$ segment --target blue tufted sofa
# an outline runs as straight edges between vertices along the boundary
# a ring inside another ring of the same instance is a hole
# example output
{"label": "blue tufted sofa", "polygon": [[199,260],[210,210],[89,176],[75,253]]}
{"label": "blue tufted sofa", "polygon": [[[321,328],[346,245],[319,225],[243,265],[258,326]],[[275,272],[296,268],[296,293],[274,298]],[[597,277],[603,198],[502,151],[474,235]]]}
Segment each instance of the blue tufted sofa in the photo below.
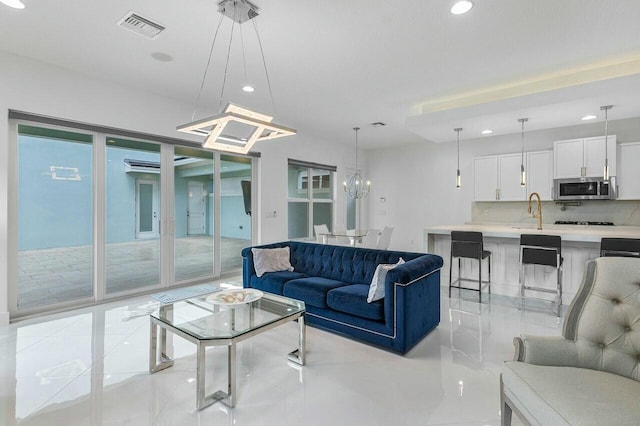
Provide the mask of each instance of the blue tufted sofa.
{"label": "blue tufted sofa", "polygon": [[[290,260],[295,271],[270,272],[258,277],[255,272],[251,247],[243,249],[243,285],[304,301],[307,312],[305,318],[307,324],[368,342],[404,354],[440,323],[440,270],[443,264],[442,258],[438,255],[328,245],[293,241],[260,246],[256,248],[278,248],[290,246]],[[385,284],[385,298],[371,303],[366,303],[369,287],[377,265],[396,263],[401,257],[407,262],[388,271]]]}

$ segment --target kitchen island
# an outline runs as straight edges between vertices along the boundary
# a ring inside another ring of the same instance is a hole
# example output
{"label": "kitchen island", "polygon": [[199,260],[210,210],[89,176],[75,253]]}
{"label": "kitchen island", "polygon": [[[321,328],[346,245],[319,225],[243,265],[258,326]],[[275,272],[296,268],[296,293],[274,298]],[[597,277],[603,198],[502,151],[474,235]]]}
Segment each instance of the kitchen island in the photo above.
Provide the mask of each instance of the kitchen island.
{"label": "kitchen island", "polygon": [[[599,257],[600,238],[640,238],[640,226],[601,226],[579,225],[559,225],[543,224],[543,230],[537,230],[535,224],[467,223],[468,224],[437,226],[424,229],[425,252],[441,255],[445,260],[441,276],[441,285],[448,287],[449,273],[450,231],[474,231],[483,233],[485,249],[492,251],[492,293],[510,296],[519,296],[519,239],[521,234],[540,234],[559,235],[562,240],[562,255],[564,259],[563,284],[563,304],[569,304],[580,286],[587,261]],[[526,266],[526,279],[528,284],[551,289],[556,287],[555,269],[539,266]],[[462,274],[466,277],[477,277],[477,262],[472,260],[463,260]],[[526,295],[550,300],[552,295],[528,291]],[[467,283],[472,287],[474,283]]]}

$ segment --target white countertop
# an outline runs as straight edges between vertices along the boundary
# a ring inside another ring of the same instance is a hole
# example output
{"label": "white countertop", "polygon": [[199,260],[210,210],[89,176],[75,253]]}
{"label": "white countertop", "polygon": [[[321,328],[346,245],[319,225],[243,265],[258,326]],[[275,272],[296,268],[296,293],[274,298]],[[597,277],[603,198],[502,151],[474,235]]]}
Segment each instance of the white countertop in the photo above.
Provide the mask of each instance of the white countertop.
{"label": "white countertop", "polygon": [[425,234],[448,234],[452,231],[471,231],[482,232],[484,236],[488,237],[507,238],[518,238],[522,234],[540,234],[559,235],[564,241],[589,242],[600,242],[600,238],[640,238],[640,226],[601,226],[579,225],[563,225],[543,224],[543,230],[536,230],[537,225],[532,223],[520,224],[478,223],[466,223],[468,224],[447,225],[431,227],[425,229]]}

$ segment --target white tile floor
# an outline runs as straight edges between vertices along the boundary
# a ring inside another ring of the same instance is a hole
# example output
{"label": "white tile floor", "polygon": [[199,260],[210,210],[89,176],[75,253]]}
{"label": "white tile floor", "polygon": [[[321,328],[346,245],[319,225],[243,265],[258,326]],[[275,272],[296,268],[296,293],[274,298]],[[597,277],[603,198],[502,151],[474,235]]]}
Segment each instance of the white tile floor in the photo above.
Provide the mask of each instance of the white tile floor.
{"label": "white tile floor", "polygon": [[[297,324],[291,323],[240,343],[238,349],[238,404],[232,409],[217,403],[199,412],[195,410],[195,346],[179,338],[174,338],[175,366],[152,375],[148,374],[149,311],[157,304],[147,296],[20,322],[0,328],[0,425],[49,425],[418,425],[496,425],[500,424],[499,401],[499,374],[503,361],[513,357],[512,337],[522,334],[560,335],[561,326],[555,316],[545,311],[518,311],[512,300],[494,295],[492,302],[478,304],[476,293],[463,294],[461,299],[454,291],[454,298],[442,297],[441,324],[404,357],[308,326],[307,366],[300,367],[288,362],[286,354],[296,346]],[[207,351],[209,391],[225,387],[226,351],[222,348],[212,348]]]}

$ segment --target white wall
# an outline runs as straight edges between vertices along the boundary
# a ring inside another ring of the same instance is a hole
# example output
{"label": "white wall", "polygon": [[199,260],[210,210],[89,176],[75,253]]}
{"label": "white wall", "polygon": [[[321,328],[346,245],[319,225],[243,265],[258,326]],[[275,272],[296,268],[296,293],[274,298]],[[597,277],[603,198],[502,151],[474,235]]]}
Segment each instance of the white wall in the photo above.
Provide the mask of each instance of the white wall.
{"label": "white wall", "polygon": [[[386,225],[395,227],[390,248],[423,251],[423,231],[425,227],[440,225],[464,223],[471,220],[473,196],[473,157],[477,156],[520,152],[521,140],[518,132],[517,134],[461,140],[460,166],[462,178],[462,189],[456,190],[455,185],[456,163],[456,143],[428,143],[392,148],[368,151],[367,156],[372,184],[372,193],[369,200],[370,222],[372,227],[380,228]],[[525,139],[525,151],[552,149],[554,140],[604,135],[604,123],[598,122],[574,126],[527,132]],[[609,121],[610,134],[616,134],[618,143],[640,141],[640,118]],[[387,201],[383,204],[379,197],[384,197]],[[452,130],[452,141],[455,135]]]}
{"label": "white wall", "polygon": [[[193,111],[193,105],[180,102],[104,80],[100,80],[36,61],[0,52],[0,299],[0,325],[8,321],[7,297],[8,269],[7,259],[8,201],[8,148],[9,134],[7,114],[10,109],[71,120],[178,138],[187,138],[174,130],[176,125],[188,121]],[[286,193],[287,159],[291,158],[338,166],[337,182],[344,181],[345,158],[353,157],[353,147],[342,146],[313,138],[301,132],[295,136],[263,143],[255,149],[262,152],[259,168],[260,191],[259,210],[262,218],[268,212],[278,212],[275,218],[263,219],[259,239],[262,243],[287,239],[287,197]],[[338,227],[345,227],[345,206],[344,197],[338,197],[336,221]],[[283,123],[294,127],[296,123]]]}

